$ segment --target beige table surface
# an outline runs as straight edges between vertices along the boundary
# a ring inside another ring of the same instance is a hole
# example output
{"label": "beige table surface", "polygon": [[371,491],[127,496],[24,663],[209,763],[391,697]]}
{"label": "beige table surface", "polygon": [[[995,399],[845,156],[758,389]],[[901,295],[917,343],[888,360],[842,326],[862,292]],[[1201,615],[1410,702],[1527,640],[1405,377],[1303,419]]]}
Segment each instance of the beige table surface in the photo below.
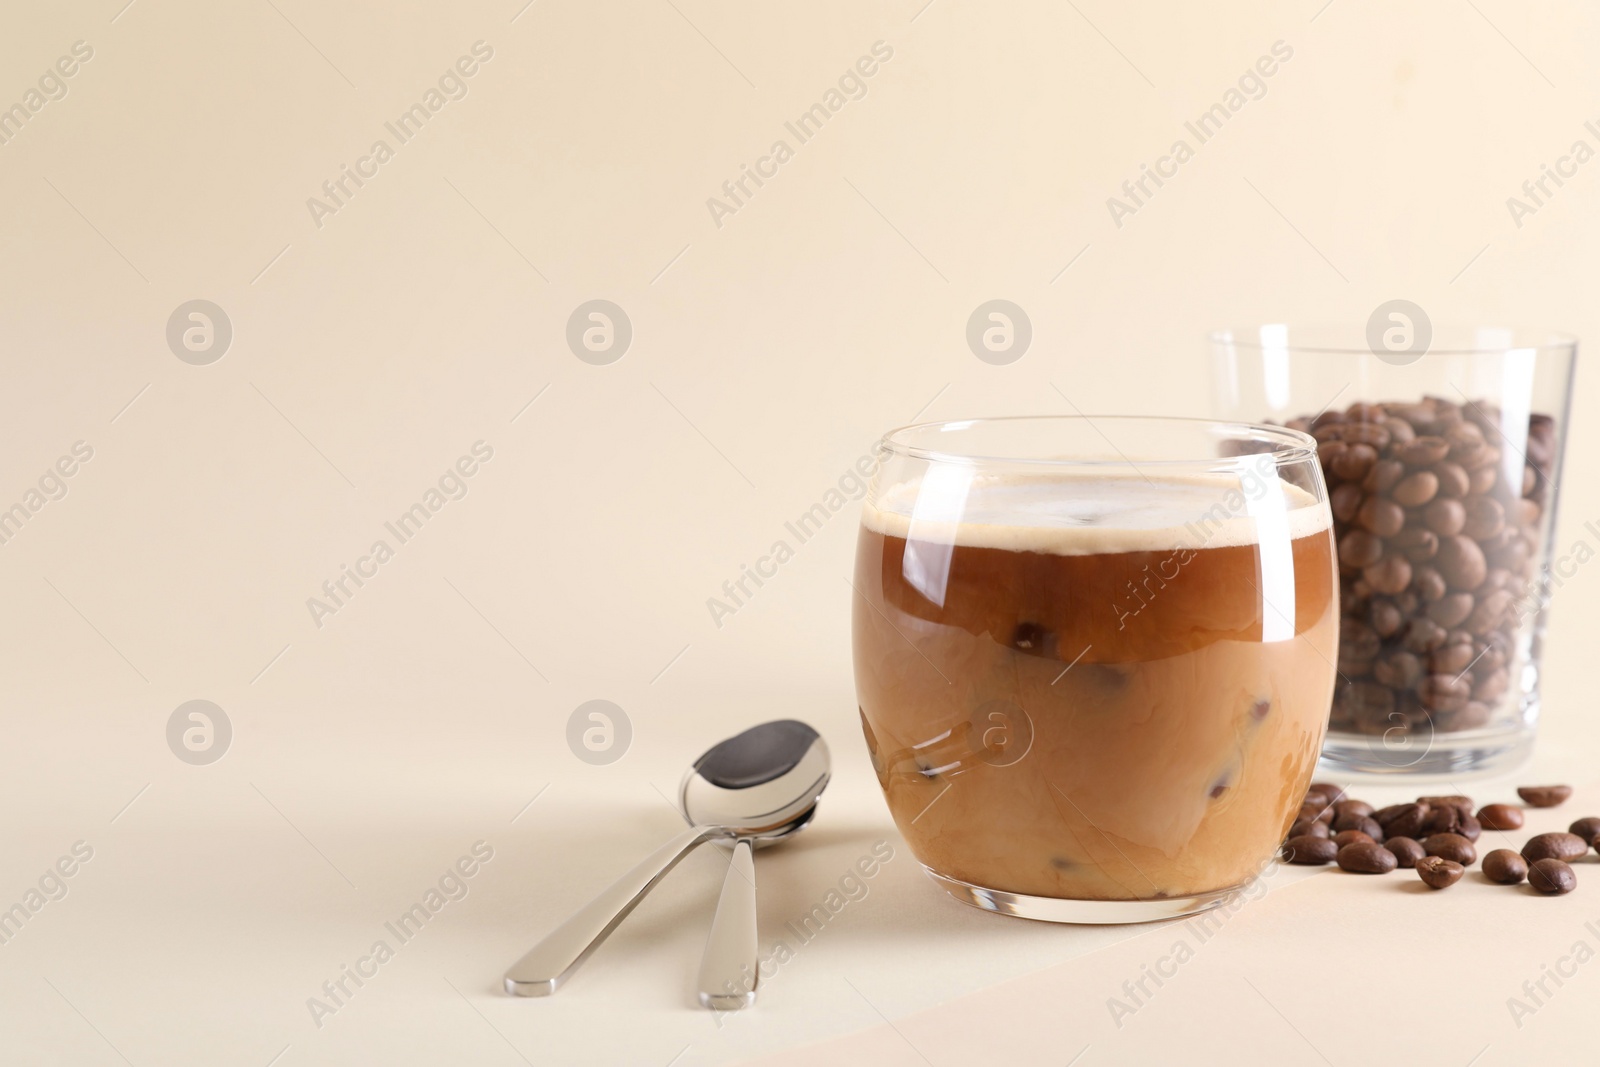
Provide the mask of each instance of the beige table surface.
{"label": "beige table surface", "polygon": [[[1295,3],[933,3],[754,5],[706,0],[378,2],[99,0],[11,7],[0,25],[0,101],[25,107],[0,144],[0,509],[20,502],[74,445],[93,452],[0,548],[0,907],[40,905],[0,947],[0,1062],[39,1064],[440,1064],[974,1063],[1357,1062],[1579,1062],[1591,1049],[1600,964],[1586,965],[1518,1028],[1505,1002],[1600,929],[1600,878],[1555,901],[1468,883],[1436,898],[1389,881],[1285,871],[1119,1030],[1106,1000],[1169,950],[1180,928],[1061,928],[997,919],[954,904],[927,882],[893,830],[860,742],[849,667],[849,572],[858,504],[848,501],[735,613],[716,620],[706,604],[827,495],[882,430],[922,415],[1206,411],[1205,329],[1221,322],[1364,320],[1384,300],[1413,299],[1437,321],[1542,323],[1594,338],[1600,163],[1586,163],[1519,220],[1505,202],[1595,132],[1597,16],[1590,5]],[[680,825],[668,801],[684,765],[717,737],[780,715],[813,721],[832,745],[838,772],[813,830],[759,857],[763,943],[769,947],[880,840],[895,858],[767,983],[757,1010],[719,1019],[693,1005],[693,977],[723,865],[711,849],[686,860],[556,999],[517,1001],[498,992],[500,972],[547,928]],[[1584,786],[1545,826],[1600,807],[1594,670],[1597,570],[1582,567],[1552,604],[1546,731],[1528,776]],[[1173,179],[1117,226],[1106,202],[1281,40],[1294,54]],[[1581,375],[1559,541],[1571,547],[1597,518],[1595,396]],[[1033,324],[1030,350],[1005,367],[979,361],[964,339],[968,316],[991,298],[1020,304]],[[582,763],[565,740],[574,709],[600,698],[625,710],[633,738],[616,763]],[[595,298],[625,309],[632,342],[609,366],[580,361],[565,340],[569,316]],[[232,727],[223,758],[195,766],[168,748],[168,719],[188,700],[213,701]],[[196,299],[222,308],[233,339],[215,363],[180,361],[165,335],[173,311]],[[482,461],[404,542],[387,530],[481,442]],[[443,878],[451,899],[404,941],[388,928]],[[867,66],[803,143],[785,127]],[[731,211],[706,206],[746,166],[768,170]],[[402,141],[387,128],[420,101],[428,121]],[[349,995],[317,1012],[307,1002],[342,977]],[[346,566],[369,576],[317,609]],[[1469,786],[1485,798],[1509,796],[1508,780]]]}

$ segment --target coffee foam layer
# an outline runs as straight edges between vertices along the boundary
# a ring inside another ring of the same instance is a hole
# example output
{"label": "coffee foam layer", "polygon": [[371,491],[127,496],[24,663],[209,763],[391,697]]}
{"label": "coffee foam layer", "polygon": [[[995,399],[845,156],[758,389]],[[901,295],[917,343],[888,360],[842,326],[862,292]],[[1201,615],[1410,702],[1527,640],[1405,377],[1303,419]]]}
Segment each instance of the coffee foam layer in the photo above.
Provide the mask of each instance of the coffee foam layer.
{"label": "coffee foam layer", "polygon": [[1308,536],[1331,527],[1330,507],[1299,487],[1279,479],[1274,468],[1238,474],[1138,475],[1053,474],[1049,475],[984,475],[964,466],[931,466],[919,480],[895,484],[864,504],[862,524],[878,533],[925,542],[1069,555],[1225,547]]}

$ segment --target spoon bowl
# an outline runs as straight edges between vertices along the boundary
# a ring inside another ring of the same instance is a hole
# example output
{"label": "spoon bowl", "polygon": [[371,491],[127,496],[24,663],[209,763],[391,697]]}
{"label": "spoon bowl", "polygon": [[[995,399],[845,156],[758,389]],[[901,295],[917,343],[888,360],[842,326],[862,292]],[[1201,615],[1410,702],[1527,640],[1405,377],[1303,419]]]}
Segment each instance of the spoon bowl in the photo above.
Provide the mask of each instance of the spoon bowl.
{"label": "spoon bowl", "polygon": [[831,778],[831,758],[826,744],[811,726],[795,720],[780,720],[757,725],[712,747],[688,769],[679,787],[679,807],[689,824],[716,828],[712,837],[727,840],[749,837],[761,846],[799,831],[809,823],[818,799]]}

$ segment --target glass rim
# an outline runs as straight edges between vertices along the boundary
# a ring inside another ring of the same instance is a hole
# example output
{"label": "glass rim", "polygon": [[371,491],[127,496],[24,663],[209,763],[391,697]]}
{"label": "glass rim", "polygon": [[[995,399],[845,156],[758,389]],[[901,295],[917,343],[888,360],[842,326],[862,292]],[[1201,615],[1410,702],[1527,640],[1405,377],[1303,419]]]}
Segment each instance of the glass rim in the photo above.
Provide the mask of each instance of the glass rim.
{"label": "glass rim", "polygon": [[[1336,326],[1323,323],[1302,324],[1261,322],[1251,324],[1217,327],[1206,332],[1207,343],[1258,351],[1267,350],[1290,353],[1354,356],[1381,356],[1369,345],[1330,340],[1337,337],[1361,336],[1355,324]],[[1515,351],[1556,352],[1575,353],[1579,338],[1573,334],[1557,330],[1542,330],[1517,327],[1477,327],[1446,323],[1432,329],[1434,334],[1453,338],[1472,334],[1479,329],[1502,329],[1509,339],[1502,343],[1467,344],[1451,343],[1430,346],[1416,355],[1415,359],[1449,356],[1500,355]],[[1262,341],[1262,332],[1270,327],[1286,330],[1286,341],[1281,344]],[[1314,339],[1307,341],[1294,340],[1309,335]]]}
{"label": "glass rim", "polygon": [[[1317,442],[1310,434],[1275,424],[1189,416],[1135,415],[1072,415],[1019,415],[937,420],[909,424],[892,429],[880,437],[880,446],[889,454],[931,462],[958,464],[1017,465],[1055,469],[1084,469],[1129,468],[1137,472],[1142,467],[1215,471],[1237,469],[1260,463],[1263,456],[1270,456],[1276,466],[1317,461]],[[954,431],[982,425],[1024,423],[1047,424],[1072,424],[1088,426],[1118,453],[1119,458],[1032,457],[982,454],[976,452],[935,448],[912,443],[906,438],[919,433]],[[1268,452],[1247,453],[1236,456],[1200,456],[1177,458],[1129,458],[1099,427],[1100,422],[1124,426],[1143,424],[1221,430],[1218,439],[1270,442],[1281,446]]]}

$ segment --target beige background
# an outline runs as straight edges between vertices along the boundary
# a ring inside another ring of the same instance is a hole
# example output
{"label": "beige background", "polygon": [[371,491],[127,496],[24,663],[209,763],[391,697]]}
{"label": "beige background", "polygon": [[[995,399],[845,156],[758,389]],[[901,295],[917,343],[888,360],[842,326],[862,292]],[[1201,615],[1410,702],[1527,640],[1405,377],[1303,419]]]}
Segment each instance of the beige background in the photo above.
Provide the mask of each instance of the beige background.
{"label": "beige background", "polygon": [[[1289,873],[1224,932],[1211,977],[1171,988],[1141,1038],[1106,1029],[1105,996],[1145,954],[1113,943],[1157,931],[1061,929],[1002,922],[949,903],[923,879],[890,825],[858,737],[847,646],[852,504],[720,628],[705,601],[771,545],[885,429],[914,418],[1028,412],[1199,412],[1208,406],[1207,326],[1257,320],[1362,322],[1385,299],[1410,298],[1439,322],[1516,321],[1600,336],[1594,301],[1600,162],[1589,163],[1519,229],[1505,203],[1600,118],[1595,10],[1581,3],[960,3],[754,5],[690,0],[318,4],[303,0],[102,0],[9,7],[0,26],[0,105],[18,101],[79,40],[94,54],[0,151],[1,505],[10,506],[79,440],[95,455],[0,551],[0,666],[4,672],[0,908],[18,900],[78,840],[94,855],[0,952],[0,1059],[36,1063],[724,1063],[865,1030],[847,1049],[790,1051],[790,1062],[970,1062],[972,1037],[987,1035],[1029,1063],[1145,1061],[1237,1062],[1234,1046],[1273,1049],[1288,1063],[1355,1062],[1359,1051],[1311,990],[1388,978],[1358,1013],[1369,1032],[1417,1034],[1425,1004],[1456,1005],[1448,1062],[1506,1063],[1591,1048],[1582,1004],[1600,978],[1581,970],[1555,1004],[1515,1029],[1502,1003],[1600,918],[1592,885],[1556,903],[1472,894],[1352,902],[1338,876]],[[664,797],[700,749],[751,722],[787,714],[814,721],[834,747],[838,775],[814,830],[761,858],[763,937],[774,938],[880,838],[898,849],[869,892],[780,970],[757,1011],[718,1022],[693,1005],[693,975],[722,867],[711,851],[691,858],[553,1001],[500,996],[499,973],[543,931],[678,825]],[[1595,570],[1585,568],[1558,596],[1548,664],[1548,726],[1531,777],[1592,778]],[[479,839],[495,850],[469,888],[319,1029],[305,1005]],[[1105,203],[1281,39],[1294,51],[1254,100],[1119,229]],[[481,439],[494,459],[320,629],[305,605]],[[480,40],[494,57],[320,229],[305,205]],[[894,57],[720,228],[705,205],[880,40]],[[1027,309],[1033,347],[1009,367],[980,363],[963,339],[968,315],[994,297]],[[1593,473],[1595,394],[1580,378],[1560,542],[1600,515]],[[572,709],[599,697],[625,708],[635,736],[619,763],[589,767],[564,742]],[[217,702],[235,731],[222,761],[191,767],[166,747],[168,715],[191,698]],[[634,337],[621,361],[591,367],[565,346],[568,315],[595,297],[625,308]],[[192,298],[221,305],[235,334],[221,361],[193,367],[167,348],[167,317]]]}

